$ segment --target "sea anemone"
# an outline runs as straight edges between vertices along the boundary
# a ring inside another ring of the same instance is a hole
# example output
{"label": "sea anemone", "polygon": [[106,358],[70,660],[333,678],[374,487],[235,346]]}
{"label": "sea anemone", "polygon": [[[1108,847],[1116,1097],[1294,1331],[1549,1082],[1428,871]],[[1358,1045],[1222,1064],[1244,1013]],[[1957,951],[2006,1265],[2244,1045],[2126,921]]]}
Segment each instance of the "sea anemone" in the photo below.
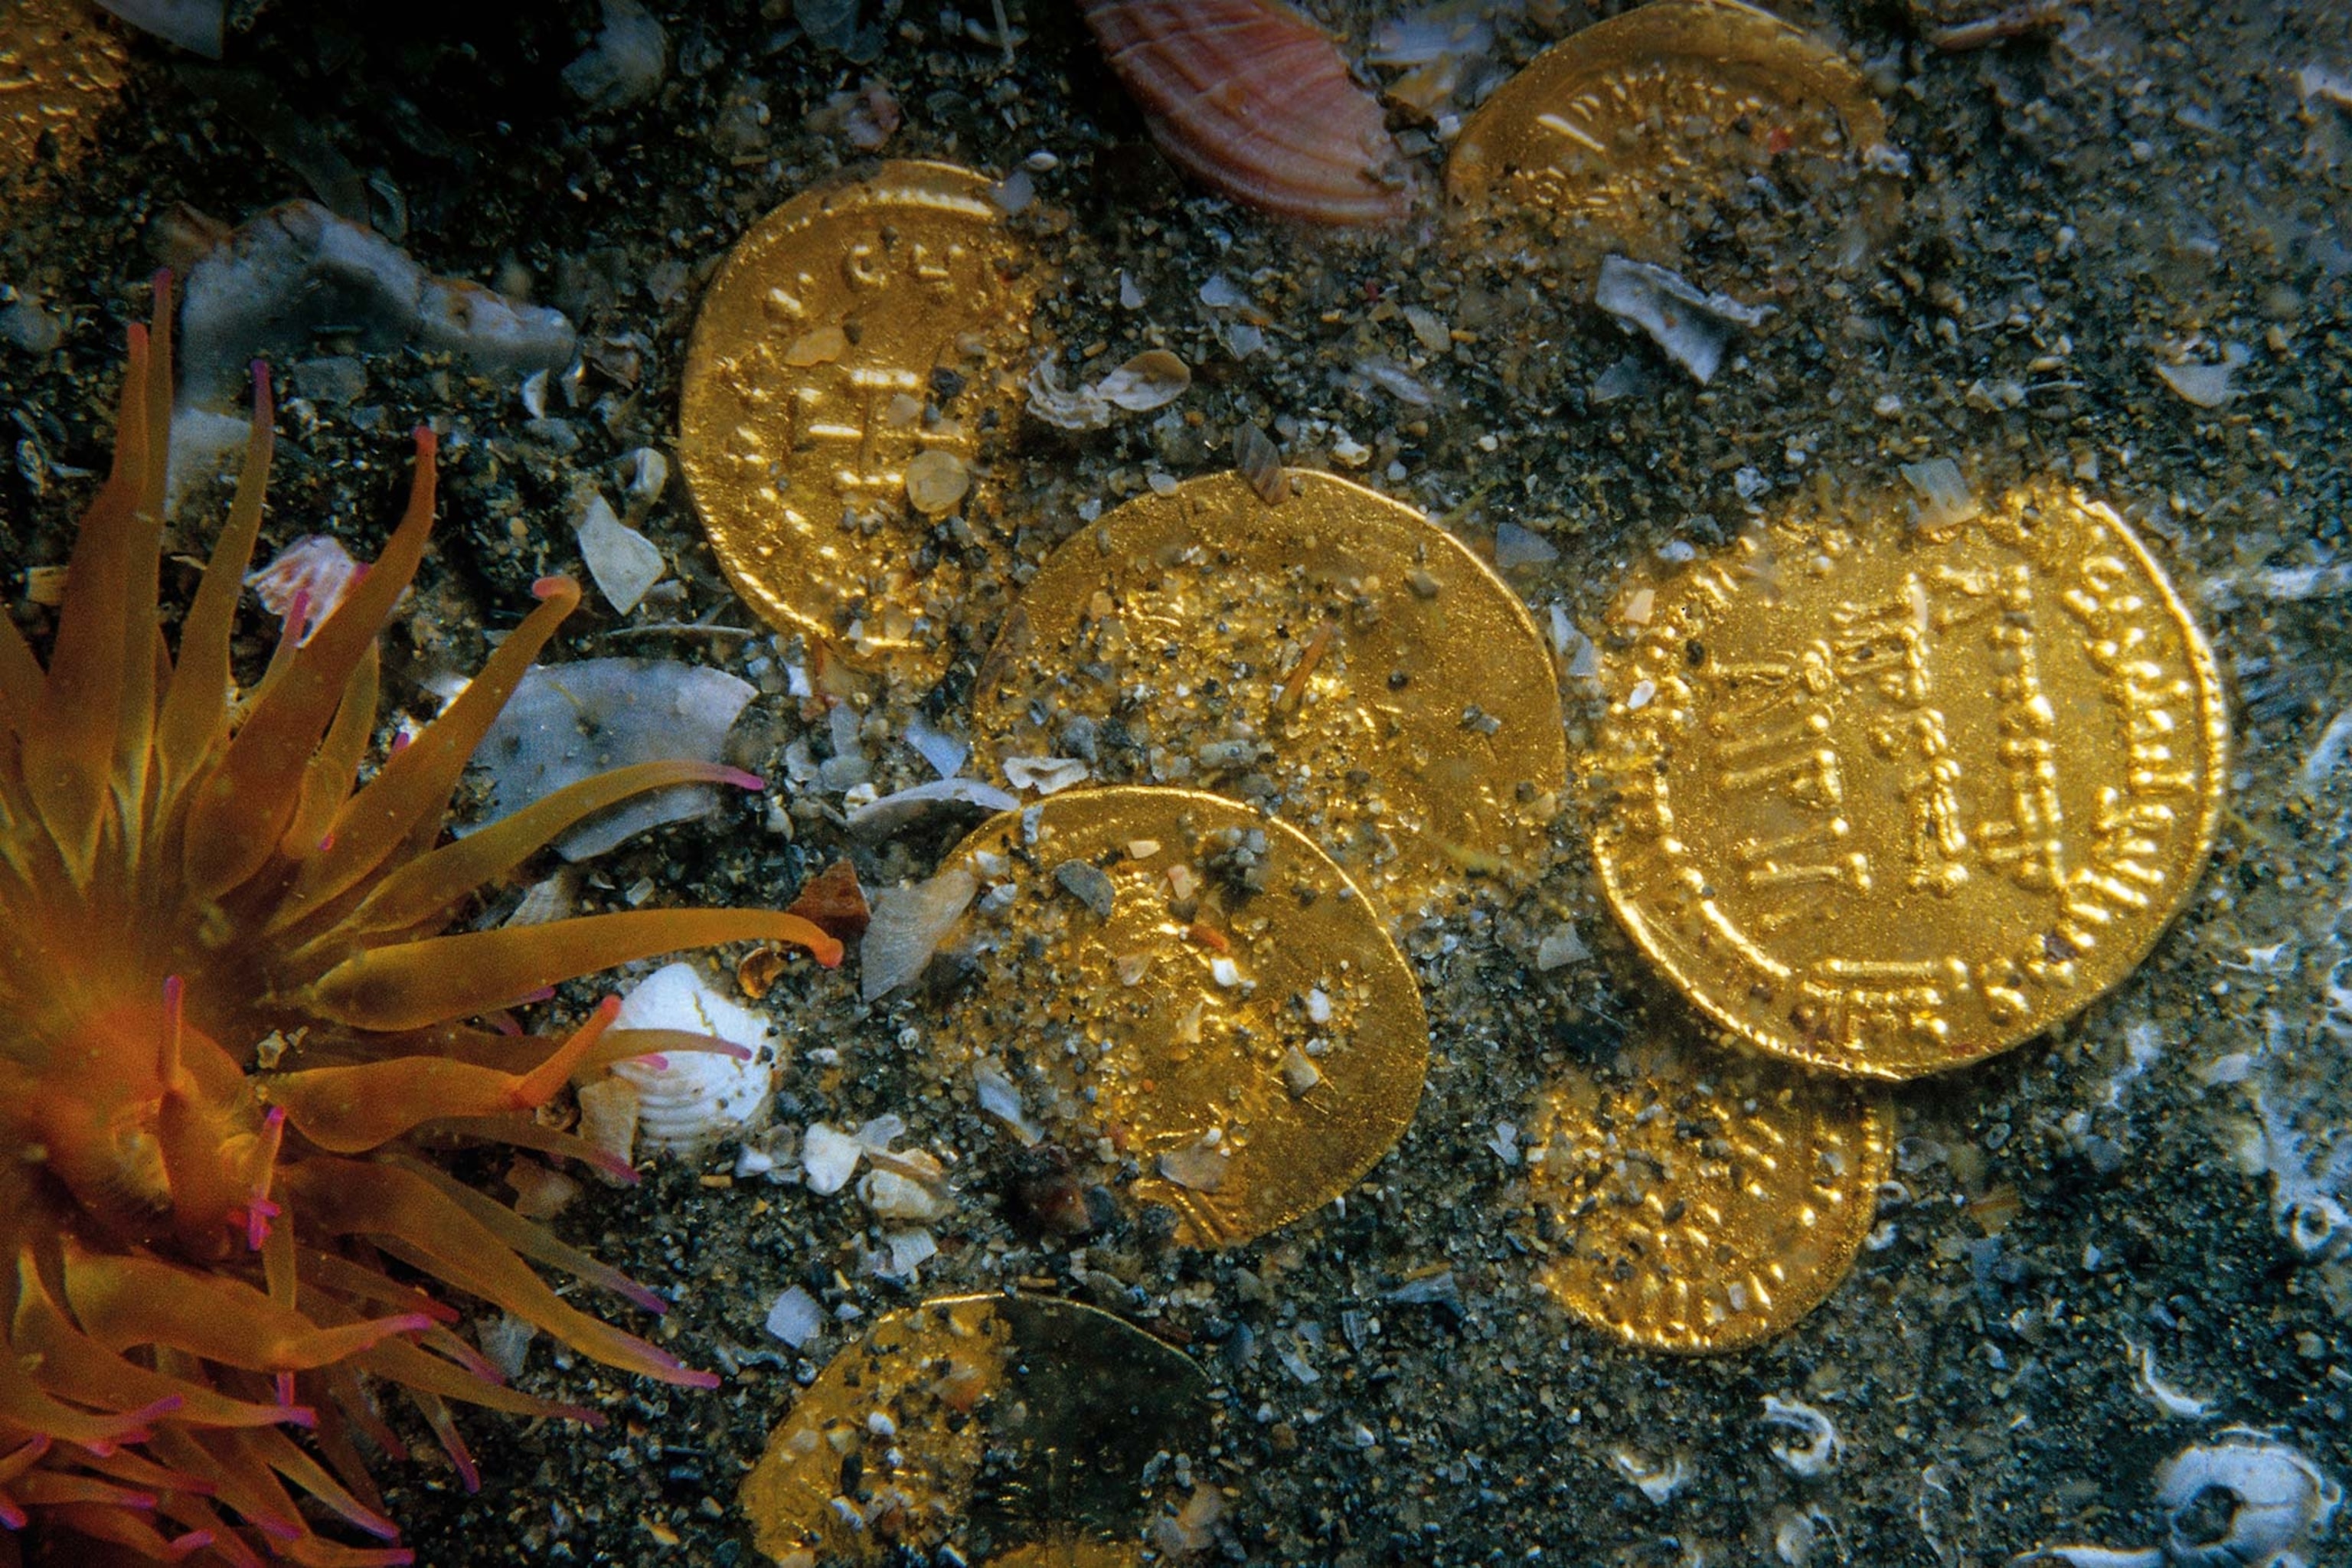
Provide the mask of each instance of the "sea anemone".
{"label": "sea anemone", "polygon": [[403,1450],[374,1394],[396,1388],[472,1480],[452,1401],[528,1415],[594,1416],[505,1387],[435,1291],[444,1286],[512,1314],[612,1367],[693,1388],[716,1380],[558,1298],[533,1263],[660,1310],[653,1295],[440,1171],[421,1152],[454,1142],[504,1143],[594,1162],[599,1155],[532,1115],[579,1070],[650,1042],[604,1038],[615,1002],[562,1041],[518,1033],[501,1011],[593,970],[680,948],[746,939],[796,943],[834,964],[839,944],[795,916],[753,910],[653,910],[443,935],[471,899],[584,816],[635,793],[683,782],[759,783],[706,763],[644,763],[574,785],[466,838],[441,843],[450,795],[477,742],[580,595],[566,579],[537,584],[538,605],[437,721],[367,768],[377,726],[378,633],[420,563],[435,509],[435,438],[420,428],[410,500],[380,559],[318,625],[297,605],[267,669],[240,701],[233,687],[231,626],[259,524],[272,437],[267,374],[258,365],[251,438],[231,510],[170,653],[158,605],[171,381],[169,279],[159,279],[152,329],[132,328],[114,465],[75,542],[47,667],[0,616],[0,1228],[11,1259],[0,1395],[0,1563],[154,1560],[258,1564],[266,1554],[320,1567],[408,1563],[366,1472],[362,1449]]}

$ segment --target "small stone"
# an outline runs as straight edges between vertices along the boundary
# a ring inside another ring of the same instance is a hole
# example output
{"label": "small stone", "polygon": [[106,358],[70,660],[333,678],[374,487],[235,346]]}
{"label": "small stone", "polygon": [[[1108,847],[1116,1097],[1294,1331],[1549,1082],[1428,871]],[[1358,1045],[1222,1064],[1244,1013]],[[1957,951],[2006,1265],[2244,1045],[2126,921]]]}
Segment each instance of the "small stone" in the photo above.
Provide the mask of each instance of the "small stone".
{"label": "small stone", "polygon": [[1113,915],[1116,900],[1116,887],[1109,876],[1099,868],[1083,860],[1068,860],[1056,867],[1055,873],[1057,883],[1105,921]]}
{"label": "small stone", "polygon": [[908,464],[905,479],[909,504],[926,516],[942,516],[955,510],[971,488],[970,471],[959,457],[946,450],[931,449],[921,452]]}
{"label": "small stone", "polygon": [[1286,1050],[1280,1065],[1280,1070],[1289,1092],[1295,1096],[1304,1096],[1321,1081],[1322,1076],[1318,1068],[1294,1046]]}

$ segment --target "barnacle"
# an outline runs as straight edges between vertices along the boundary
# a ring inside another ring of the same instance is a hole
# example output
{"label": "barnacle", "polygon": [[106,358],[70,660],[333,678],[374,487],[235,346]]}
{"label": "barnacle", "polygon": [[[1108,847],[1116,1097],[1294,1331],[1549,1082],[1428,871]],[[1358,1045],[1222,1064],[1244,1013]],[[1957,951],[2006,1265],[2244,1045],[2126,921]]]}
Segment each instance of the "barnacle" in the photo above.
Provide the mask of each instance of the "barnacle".
{"label": "barnacle", "polygon": [[[748,939],[794,942],[835,963],[838,943],[793,915],[750,910],[641,910],[534,926],[444,934],[471,897],[584,816],[627,795],[677,782],[758,782],[705,763],[649,763],[581,783],[465,839],[439,842],[451,792],[484,730],[579,595],[568,580],[538,584],[539,604],[442,716],[359,782],[376,726],[379,630],[420,563],[434,510],[435,441],[421,430],[409,504],[378,562],[305,639],[300,605],[256,688],[232,708],[231,623],[259,524],[271,439],[267,378],[257,373],[252,438],[232,507],[171,653],[157,605],[171,378],[168,280],[159,280],[152,332],[132,328],[114,468],[79,529],[47,665],[0,619],[0,1233],[6,1350],[0,1365],[0,1562],[156,1560],[258,1564],[264,1553],[322,1568],[409,1562],[366,1474],[361,1445],[401,1452],[374,1391],[403,1392],[471,1480],[450,1405],[593,1418],[513,1389],[458,1335],[436,1286],[498,1306],[615,1368],[691,1387],[715,1380],[558,1298],[534,1263],[659,1310],[652,1295],[418,1158],[422,1141],[477,1140],[594,1160],[595,1154],[530,1115],[579,1069],[647,1042],[604,1038],[614,1002],[561,1043],[479,1025],[561,981],[678,947]],[[257,1044],[297,1039],[263,1071]]]}

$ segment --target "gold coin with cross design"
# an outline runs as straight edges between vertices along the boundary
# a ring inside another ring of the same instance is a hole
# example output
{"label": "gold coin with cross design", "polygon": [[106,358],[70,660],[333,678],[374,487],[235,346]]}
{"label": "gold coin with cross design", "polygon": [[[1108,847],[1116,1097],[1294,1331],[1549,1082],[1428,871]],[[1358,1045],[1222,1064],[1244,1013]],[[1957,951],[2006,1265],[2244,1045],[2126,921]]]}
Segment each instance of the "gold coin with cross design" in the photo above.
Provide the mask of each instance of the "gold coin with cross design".
{"label": "gold coin with cross design", "polygon": [[999,581],[989,550],[1001,498],[995,459],[1015,414],[1034,280],[1025,245],[1005,224],[984,175],[945,164],[889,162],[867,178],[801,195],[760,220],[740,241],[709,283],[684,367],[678,452],[682,470],[721,564],[740,595],[769,622],[856,661],[927,682],[947,668],[957,625],[992,616]]}
{"label": "gold coin with cross design", "polygon": [[1775,1061],[1662,1037],[1634,1038],[1606,1061],[1576,1068],[1540,1094],[1529,1125],[1528,1194],[1556,1238],[1538,1279],[1571,1315],[1636,1347],[1688,1353],[1716,1353],[1753,1346],[1789,1328],[1828,1297],[1847,1273],[1875,1216],[1876,1190],[1890,1170],[1892,1114],[1886,1089],[1804,1072]]}
{"label": "gold coin with cross design", "polygon": [[1795,522],[1756,532],[1656,590],[1643,590],[1638,641],[1609,670],[1611,706],[1585,770],[1596,814],[1594,856],[1609,901],[1636,943],[1705,1013],[1769,1053],[1843,1074],[1898,1080],[1985,1059],[2070,1016],[2131,973],[2195,885],[2218,817],[2228,737],[2224,700],[2207,643],[2148,551],[2113,510],[2050,484],[2017,489],[1939,531]]}
{"label": "gold coin with cross design", "polygon": [[1413,975],[1374,907],[1336,865],[1298,831],[1228,799],[1194,791],[1122,786],[1068,793],[981,825],[946,863],[974,879],[974,902],[940,944],[974,975],[935,1031],[936,1047],[960,1079],[994,1070],[1012,1081],[1044,1135],[1130,1172],[1126,1195],[1175,1211],[1180,1242],[1203,1247],[1241,1245],[1341,1195],[1396,1143],[1418,1106],[1428,1058],[1428,1027]]}

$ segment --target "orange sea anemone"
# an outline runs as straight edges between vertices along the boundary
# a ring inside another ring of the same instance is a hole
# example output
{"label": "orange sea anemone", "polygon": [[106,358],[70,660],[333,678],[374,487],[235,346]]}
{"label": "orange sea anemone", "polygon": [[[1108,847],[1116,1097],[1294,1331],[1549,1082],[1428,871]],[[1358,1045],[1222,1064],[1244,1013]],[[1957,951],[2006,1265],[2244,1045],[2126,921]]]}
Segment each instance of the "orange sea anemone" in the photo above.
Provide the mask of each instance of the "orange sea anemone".
{"label": "orange sea anemone", "polygon": [[582,1068],[615,1055],[611,1003],[561,1043],[475,1024],[565,979],[679,947],[751,939],[797,943],[833,964],[839,945],[804,921],[768,910],[659,910],[442,935],[466,901],[584,816],[635,793],[687,781],[758,783],[732,770],[684,761],[633,766],[577,784],[463,840],[439,842],[451,792],[480,736],[580,595],[566,579],[538,584],[539,605],[441,717],[361,780],[377,730],[377,634],[420,563],[434,510],[435,440],[420,429],[409,505],[380,559],[305,642],[301,605],[255,689],[232,703],[231,624],[258,529],[271,441],[267,378],[258,372],[251,441],[231,509],[171,655],[157,605],[171,389],[168,279],[159,280],[152,332],[132,328],[113,471],[79,528],[47,667],[0,616],[0,1231],[8,1253],[0,1415],[0,1564],[144,1560],[353,1565],[408,1563],[362,1465],[362,1445],[401,1451],[373,1393],[397,1388],[471,1477],[449,1401],[530,1415],[589,1415],[505,1387],[433,1290],[444,1286],[506,1310],[611,1366],[690,1387],[716,1381],[558,1298],[533,1262],[659,1309],[652,1295],[415,1156],[417,1139],[488,1141],[593,1160],[589,1149],[530,1115]]}

